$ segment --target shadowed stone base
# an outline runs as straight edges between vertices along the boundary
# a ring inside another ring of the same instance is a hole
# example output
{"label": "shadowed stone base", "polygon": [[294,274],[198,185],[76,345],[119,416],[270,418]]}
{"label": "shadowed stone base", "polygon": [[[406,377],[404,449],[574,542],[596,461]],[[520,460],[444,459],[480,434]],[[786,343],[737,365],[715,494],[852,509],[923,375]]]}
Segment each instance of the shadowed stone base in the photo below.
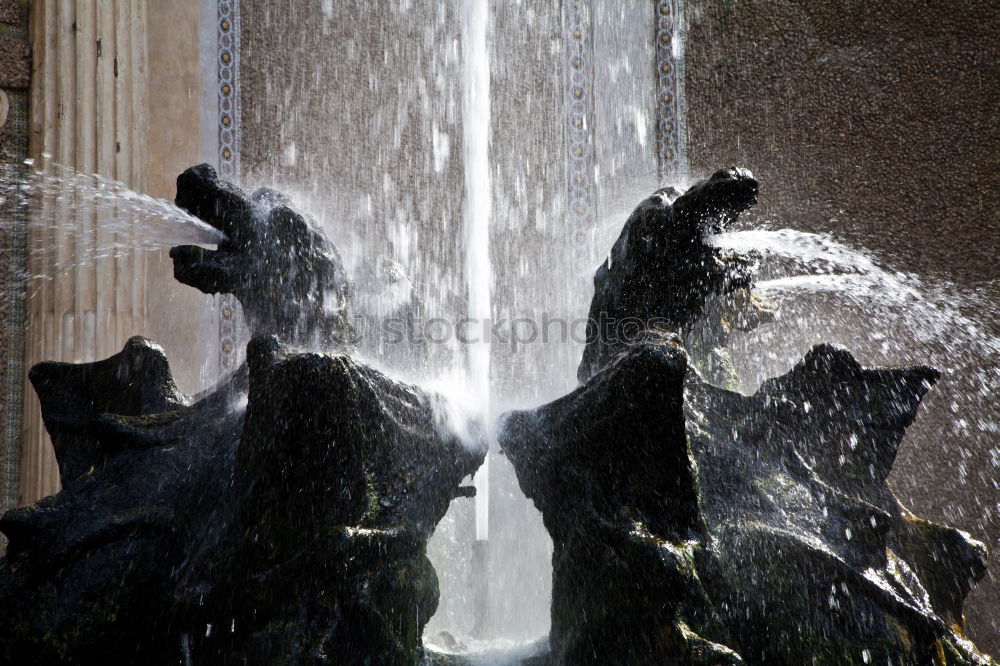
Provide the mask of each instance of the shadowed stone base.
{"label": "shadowed stone base", "polygon": [[422,653],[421,632],[437,605],[437,578],[424,553],[427,539],[459,491],[459,482],[481,464],[486,449],[461,442],[435,407],[437,397],[391,379],[347,356],[291,353],[271,338],[252,341],[246,366],[218,388],[193,404],[176,392],[162,350],[136,337],[116,357],[93,364],[41,364],[32,373],[62,465],[65,490],[36,504],[7,512],[0,524],[11,544],[0,564],[0,663],[177,663],[181,656],[199,664],[252,663],[341,663],[339,655],[365,655],[372,664],[416,664]]}
{"label": "shadowed stone base", "polygon": [[985,548],[959,531],[915,519],[901,507],[884,483],[900,441],[937,373],[931,368],[864,369],[845,351],[821,344],[788,374],[765,383],[753,397],[710,386],[689,365],[677,344],[639,345],[568,396],[537,409],[503,416],[500,444],[515,466],[522,489],[536,504],[555,543],[551,664],[606,664],[628,654],[627,663],[747,664],[802,664],[817,656],[824,663],[927,663],[943,653],[947,664],[990,664],[960,633],[961,601],[985,571]]}

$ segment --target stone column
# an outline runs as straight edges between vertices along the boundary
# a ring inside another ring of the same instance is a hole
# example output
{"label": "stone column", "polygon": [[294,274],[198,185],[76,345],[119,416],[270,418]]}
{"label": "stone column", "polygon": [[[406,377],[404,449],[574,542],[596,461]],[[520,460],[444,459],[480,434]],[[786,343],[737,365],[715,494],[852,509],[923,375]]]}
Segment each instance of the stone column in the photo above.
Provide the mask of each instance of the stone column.
{"label": "stone column", "polygon": [[[146,10],[142,0],[38,0],[32,4],[31,31],[33,58],[30,152],[37,166],[52,171],[57,164],[84,173],[94,173],[120,181],[135,191],[144,191],[147,179]],[[139,330],[145,317],[145,262],[141,253],[116,250],[112,256],[102,257],[87,248],[132,246],[134,230],[106,226],[103,212],[78,212],[70,195],[59,201],[52,195],[34,202],[29,230],[29,274],[53,279],[31,278],[28,287],[28,331],[24,367],[45,360],[83,362],[103,358],[118,350],[130,334]],[[29,386],[25,392],[25,411],[22,443],[21,502],[29,502],[58,490],[58,470],[40,416],[37,400]]]}

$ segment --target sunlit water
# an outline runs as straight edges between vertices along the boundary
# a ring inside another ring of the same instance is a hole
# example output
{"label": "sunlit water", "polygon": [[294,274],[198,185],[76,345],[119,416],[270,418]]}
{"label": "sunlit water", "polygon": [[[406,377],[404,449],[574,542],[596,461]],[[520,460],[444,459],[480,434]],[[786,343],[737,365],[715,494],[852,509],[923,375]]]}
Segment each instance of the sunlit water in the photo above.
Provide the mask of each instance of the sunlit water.
{"label": "sunlit water", "polygon": [[[375,30],[358,15],[346,40],[331,39],[327,32],[342,29],[334,3],[322,3],[322,13],[299,24],[322,26],[322,31],[287,31],[297,42],[289,49],[307,71],[299,78],[312,86],[307,96],[328,114],[304,112],[290,82],[265,101],[282,109],[281,135],[290,137],[266,155],[282,180],[261,183],[300,193],[299,203],[313,212],[346,257],[388,255],[403,264],[427,307],[427,317],[579,317],[586,314],[594,271],[609,249],[633,205],[656,187],[651,90],[650,44],[634,35],[649,35],[652,20],[640,4],[594,3],[594,144],[599,208],[595,227],[580,228],[568,208],[561,140],[563,130],[562,80],[537,66],[561,55],[554,41],[538,46],[527,35],[560,34],[558,13],[513,10],[498,3],[442,3],[426,25],[415,25],[412,3],[402,3],[390,23]],[[907,438],[926,440],[948,455],[944,469],[936,458],[925,463],[905,444],[900,454],[905,473],[919,480],[933,474],[979,485],[981,505],[968,508],[953,498],[931,498],[949,521],[972,526],[997,514],[998,416],[994,396],[1000,385],[994,303],[985,295],[961,292],[952,284],[894,271],[873,254],[845,245],[828,236],[785,230],[729,233],[717,238],[719,245],[760,251],[764,258],[758,289],[780,305],[779,320],[731,340],[732,353],[746,391],[792,367],[814,343],[829,341],[848,347],[866,365],[932,363],[944,373]],[[506,459],[493,458],[490,526],[469,499],[457,499],[428,548],[442,584],[441,606],[428,627],[428,645],[442,629],[454,633],[477,663],[507,664],[531,652],[548,629],[551,546],[537,513],[519,491]],[[116,182],[55,167],[43,172],[30,165],[28,178],[5,181],[1,196],[19,206],[30,199],[40,204],[30,221],[32,266],[53,266],[31,277],[51,279],[104,257],[186,243],[215,244],[220,234],[166,201],[141,195]],[[416,377],[386,366],[386,372],[444,394],[440,417],[472,443],[481,433],[462,430],[469,421],[481,423],[510,407],[537,405],[573,388],[581,346],[570,341],[466,349],[452,341],[433,350],[430,371]],[[372,107],[348,107],[343,85],[316,85],[355,69],[364,75],[359,92]],[[470,566],[476,533],[490,538],[491,566],[485,576]],[[63,223],[69,217],[101,219],[100,228],[85,233]],[[328,154],[351,154],[355,169],[337,169]],[[488,615],[485,636],[473,638],[475,615]],[[320,12],[310,2],[275,13]],[[56,238],[75,248],[72,257],[57,254]],[[415,31],[391,35],[384,45],[377,41],[386,30]],[[370,59],[365,49],[373,43],[385,50]],[[466,98],[476,84],[486,87],[475,100]],[[484,601],[476,577],[489,579]],[[365,119],[353,126],[345,110]],[[362,126],[363,137],[348,133]]]}
{"label": "sunlit water", "polygon": [[132,253],[161,251],[177,244],[215,245],[225,239],[224,234],[168,201],[137,192],[112,178],[81,172],[46,159],[44,167],[31,160],[25,162],[25,170],[6,165],[0,173],[0,206],[14,214],[0,219],[0,226],[12,227],[25,223],[30,244],[26,279],[57,280],[80,267],[92,266],[100,260]]}
{"label": "sunlit water", "polygon": [[[864,365],[932,365],[942,372],[941,380],[927,395],[901,446],[889,482],[906,505],[920,516],[969,530],[977,539],[992,532],[1000,515],[1000,411],[995,397],[1000,390],[1000,331],[996,319],[996,290],[963,288],[945,278],[914,275],[892,269],[890,262],[868,251],[849,246],[828,235],[784,229],[732,232],[716,237],[717,245],[762,253],[762,266],[756,290],[778,303],[778,319],[751,332],[734,335],[729,345],[744,391],[754,391],[764,379],[786,373],[814,343],[829,342],[848,348]],[[989,592],[984,583],[971,591],[970,600]],[[995,577],[995,556],[987,575]],[[993,553],[1000,543],[987,543]]]}
{"label": "sunlit water", "polygon": [[977,385],[973,395],[956,395],[956,408],[968,429],[997,433],[996,409],[965,411],[1000,386],[1000,337],[995,333],[994,304],[989,295],[970,292],[944,280],[931,281],[912,274],[893,270],[868,251],[849,247],[828,235],[784,229],[734,232],[715,236],[715,243],[723,247],[760,252],[764,259],[755,289],[780,305],[779,319],[733,341],[732,352],[743,372],[745,388],[752,391],[763,379],[785,371],[801,358],[803,350],[820,341],[832,342],[856,351],[864,362],[871,364],[933,364],[947,376],[964,374]]}

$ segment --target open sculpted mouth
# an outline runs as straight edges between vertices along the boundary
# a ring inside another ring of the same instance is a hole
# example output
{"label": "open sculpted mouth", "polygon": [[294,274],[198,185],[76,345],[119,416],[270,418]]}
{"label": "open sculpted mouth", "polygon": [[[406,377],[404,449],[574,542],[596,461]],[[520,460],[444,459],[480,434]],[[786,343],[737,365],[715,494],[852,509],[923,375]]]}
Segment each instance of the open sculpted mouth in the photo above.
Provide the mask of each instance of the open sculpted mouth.
{"label": "open sculpted mouth", "polygon": [[177,178],[177,205],[224,233],[227,237],[214,251],[191,245],[171,248],[175,279],[206,293],[231,293],[241,302],[249,329],[253,335],[274,335],[293,344],[318,342],[327,349],[348,349],[355,338],[344,309],[349,299],[347,275],[337,248],[307,217],[293,208],[288,198],[270,189],[261,188],[249,196],[231,184],[220,180],[212,167],[203,164],[187,170]]}

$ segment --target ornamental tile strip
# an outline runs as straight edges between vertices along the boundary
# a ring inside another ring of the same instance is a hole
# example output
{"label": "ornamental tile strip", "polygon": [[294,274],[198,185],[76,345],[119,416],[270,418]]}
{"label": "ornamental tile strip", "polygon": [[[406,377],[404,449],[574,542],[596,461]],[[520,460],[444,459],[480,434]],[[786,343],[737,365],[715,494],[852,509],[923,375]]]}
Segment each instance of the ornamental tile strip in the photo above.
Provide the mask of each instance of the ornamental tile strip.
{"label": "ornamental tile strip", "polygon": [[[239,173],[239,128],[240,112],[238,88],[239,78],[239,51],[240,25],[239,0],[217,0],[218,114],[218,170],[221,180],[237,181]],[[237,344],[240,333],[238,325],[239,304],[233,294],[224,294],[219,297],[219,368],[224,372],[234,369],[237,362]]]}
{"label": "ornamental tile strip", "polygon": [[684,0],[655,0],[655,44],[656,88],[657,152],[658,174],[661,180],[682,178],[686,168],[686,140],[684,122],[685,104],[683,86]]}
{"label": "ornamental tile strip", "polygon": [[596,221],[596,200],[594,176],[594,141],[593,137],[595,113],[593,83],[593,28],[590,2],[581,0],[563,2],[562,21],[565,49],[565,84],[566,123],[565,128],[568,189],[567,211],[574,245],[584,247],[589,244]]}

